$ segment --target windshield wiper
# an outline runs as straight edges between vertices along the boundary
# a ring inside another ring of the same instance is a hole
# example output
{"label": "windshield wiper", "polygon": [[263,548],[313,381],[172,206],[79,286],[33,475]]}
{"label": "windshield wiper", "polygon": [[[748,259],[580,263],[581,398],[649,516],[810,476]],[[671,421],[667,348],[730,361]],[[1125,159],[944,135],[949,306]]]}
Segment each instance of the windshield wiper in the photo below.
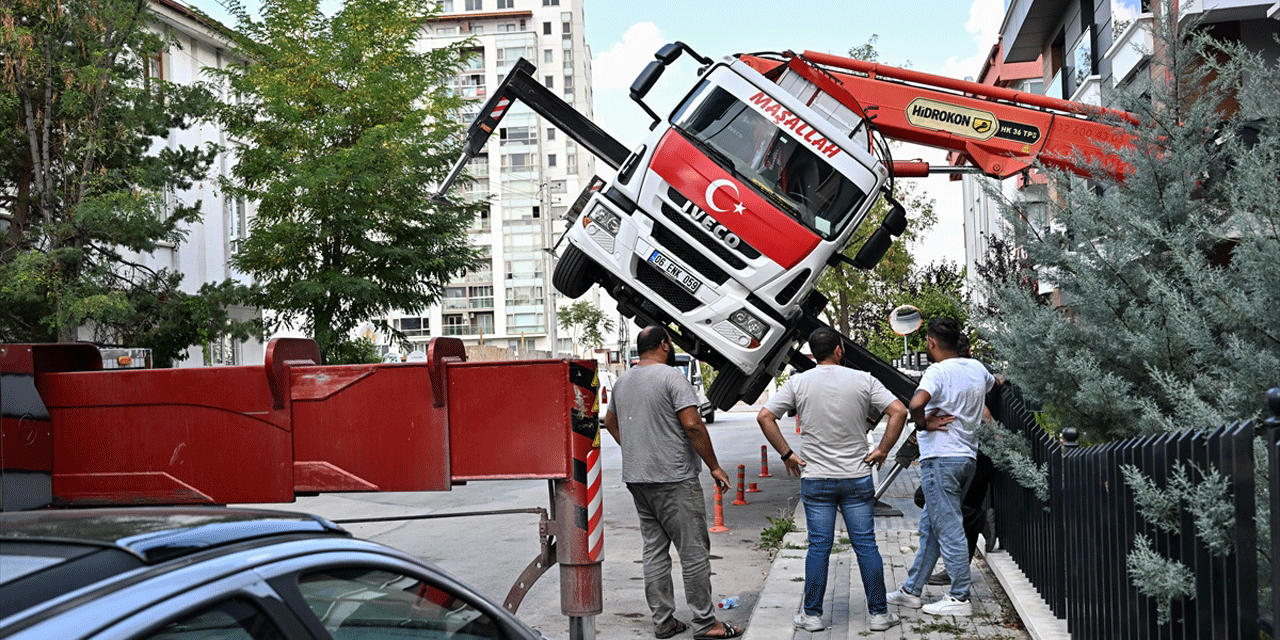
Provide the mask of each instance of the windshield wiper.
{"label": "windshield wiper", "polygon": [[701,152],[717,161],[723,166],[727,167],[730,171],[736,175],[740,175],[737,170],[733,159],[722,151],[711,146],[711,145],[700,139],[687,130],[677,127],[678,130],[686,134],[686,136]]}
{"label": "windshield wiper", "polygon": [[777,206],[782,209],[798,221],[803,223],[799,211],[789,202],[773,191],[765,184],[759,180],[755,179],[749,180],[757,189]]}

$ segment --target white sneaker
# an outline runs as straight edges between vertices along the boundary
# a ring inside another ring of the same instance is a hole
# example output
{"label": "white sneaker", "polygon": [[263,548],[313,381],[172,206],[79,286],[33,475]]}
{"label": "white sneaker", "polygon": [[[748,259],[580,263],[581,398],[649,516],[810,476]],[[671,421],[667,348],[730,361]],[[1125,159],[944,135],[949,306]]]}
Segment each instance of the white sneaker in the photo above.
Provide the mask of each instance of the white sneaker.
{"label": "white sneaker", "polygon": [[900,589],[887,594],[887,603],[917,609],[921,608],[922,604],[921,596],[913,595]]}
{"label": "white sneaker", "polygon": [[941,616],[947,615],[952,616],[970,616],[972,613],[972,604],[970,600],[961,601],[948,594],[940,600],[923,606],[923,611],[930,614]]}
{"label": "white sneaker", "polygon": [[877,614],[869,616],[869,626],[872,631],[884,631],[896,625],[900,624],[901,620],[899,616],[891,612],[887,612],[883,614]]}
{"label": "white sneaker", "polygon": [[808,615],[802,612],[796,615],[794,619],[794,627],[812,632],[822,631],[825,628],[819,616]]}

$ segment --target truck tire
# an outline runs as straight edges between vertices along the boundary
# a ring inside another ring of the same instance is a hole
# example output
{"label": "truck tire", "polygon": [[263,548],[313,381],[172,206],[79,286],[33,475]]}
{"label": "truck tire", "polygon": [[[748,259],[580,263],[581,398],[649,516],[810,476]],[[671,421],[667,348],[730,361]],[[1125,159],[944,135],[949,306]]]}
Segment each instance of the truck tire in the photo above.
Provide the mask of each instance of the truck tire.
{"label": "truck tire", "polygon": [[707,413],[702,416],[705,424],[711,424],[715,422],[715,409],[713,406]]}
{"label": "truck tire", "polygon": [[707,395],[714,409],[725,410],[730,410],[742,396],[742,387],[748,377],[734,365],[725,363],[710,385]]}
{"label": "truck tire", "polygon": [[553,286],[561,293],[570,298],[579,298],[588,291],[593,283],[591,276],[594,264],[587,255],[575,246],[569,244],[565,249],[561,257],[557,262],[553,272]]}

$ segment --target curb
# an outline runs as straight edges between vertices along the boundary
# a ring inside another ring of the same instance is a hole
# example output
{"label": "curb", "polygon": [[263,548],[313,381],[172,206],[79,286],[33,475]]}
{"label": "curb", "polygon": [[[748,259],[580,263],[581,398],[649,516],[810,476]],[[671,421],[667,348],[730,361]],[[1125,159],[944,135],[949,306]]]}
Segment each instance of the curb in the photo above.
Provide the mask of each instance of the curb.
{"label": "curb", "polygon": [[1005,551],[995,551],[981,554],[1014,607],[1026,630],[1033,640],[1071,640],[1066,621],[1056,618],[1048,606],[1038,595],[1034,587]]}

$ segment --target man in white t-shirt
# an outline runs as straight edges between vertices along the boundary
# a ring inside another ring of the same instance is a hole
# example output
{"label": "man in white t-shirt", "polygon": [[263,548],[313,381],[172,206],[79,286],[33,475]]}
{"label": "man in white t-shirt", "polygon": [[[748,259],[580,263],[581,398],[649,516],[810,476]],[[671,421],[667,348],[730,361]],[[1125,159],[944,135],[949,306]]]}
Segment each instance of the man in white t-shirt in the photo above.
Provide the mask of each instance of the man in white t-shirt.
{"label": "man in white t-shirt", "polygon": [[[800,476],[809,539],[803,608],[795,617],[794,626],[811,632],[824,629],[821,619],[837,510],[841,512],[858,560],[872,630],[883,631],[901,622],[896,614],[888,613],[883,574],[883,563],[875,540],[874,523],[875,489],[871,474],[872,466],[881,466],[902,432],[908,409],[870,374],[842,366],[844,350],[840,335],[826,327],[815,330],[809,337],[810,348],[819,366],[789,379],[758,414],[758,421],[767,439],[781,455],[789,474]],[[777,418],[793,410],[803,417],[800,455],[791,450],[778,427]],[[889,418],[884,437],[875,450],[870,450],[867,437],[867,417],[885,412]]]}
{"label": "man in white t-shirt", "polygon": [[962,500],[976,470],[977,447],[974,431],[983,417],[985,396],[995,383],[994,378],[979,361],[959,356],[961,329],[952,318],[940,317],[930,323],[927,335],[927,351],[934,364],[927,368],[910,403],[910,411],[918,430],[921,482],[926,502],[919,523],[920,541],[915,560],[899,590],[888,595],[888,603],[921,609],[923,589],[940,555],[951,581],[949,592],[939,601],[923,606],[924,612],[936,615],[971,616],[969,560],[961,513]]}

